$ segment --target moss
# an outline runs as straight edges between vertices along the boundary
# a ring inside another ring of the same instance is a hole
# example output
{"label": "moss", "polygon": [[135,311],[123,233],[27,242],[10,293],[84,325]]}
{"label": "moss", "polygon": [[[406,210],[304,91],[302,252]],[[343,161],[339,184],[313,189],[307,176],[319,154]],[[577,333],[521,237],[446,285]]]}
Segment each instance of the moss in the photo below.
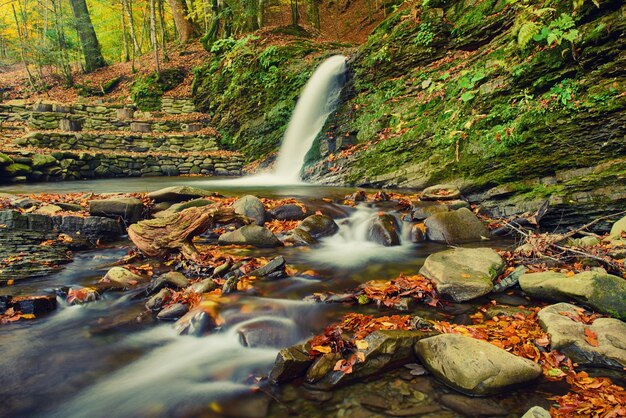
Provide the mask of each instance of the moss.
{"label": "moss", "polygon": [[179,69],[166,69],[159,73],[155,73],[142,77],[137,78],[131,86],[130,90],[132,100],[139,109],[146,111],[160,110],[161,106],[161,99],[164,93],[176,87],[184,80],[185,72]]}

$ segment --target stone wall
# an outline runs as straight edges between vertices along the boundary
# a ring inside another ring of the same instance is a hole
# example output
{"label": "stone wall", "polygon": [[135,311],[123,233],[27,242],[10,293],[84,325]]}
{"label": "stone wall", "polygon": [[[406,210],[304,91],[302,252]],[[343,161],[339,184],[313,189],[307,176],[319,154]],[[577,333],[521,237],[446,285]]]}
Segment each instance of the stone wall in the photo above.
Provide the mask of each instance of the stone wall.
{"label": "stone wall", "polygon": [[207,135],[194,135],[176,134],[162,135],[127,133],[119,134],[101,133],[47,132],[33,132],[13,141],[15,145],[23,147],[32,147],[65,150],[111,150],[137,152],[187,152],[192,151],[209,152],[218,150],[215,138]]}
{"label": "stone wall", "polygon": [[161,102],[162,102],[161,108],[162,112],[169,114],[185,114],[192,113],[197,111],[192,98],[181,98],[163,97]]}
{"label": "stone wall", "polygon": [[53,181],[129,177],[164,176],[174,176],[182,174],[194,174],[228,176],[240,176],[244,161],[242,157],[227,153],[209,153],[192,155],[170,154],[145,154],[131,155],[64,151],[53,152],[49,154],[40,154],[28,151],[0,154],[0,183],[24,182],[29,181]]}

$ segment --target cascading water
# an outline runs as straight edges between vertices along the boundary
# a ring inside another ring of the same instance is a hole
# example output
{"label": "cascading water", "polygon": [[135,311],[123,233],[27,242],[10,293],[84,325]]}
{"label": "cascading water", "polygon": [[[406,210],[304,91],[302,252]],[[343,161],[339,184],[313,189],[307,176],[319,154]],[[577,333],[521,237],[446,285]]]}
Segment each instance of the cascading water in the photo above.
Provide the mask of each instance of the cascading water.
{"label": "cascading water", "polygon": [[235,179],[206,182],[211,185],[219,184],[233,186],[301,185],[301,173],[306,156],[324,125],[330,113],[335,109],[342,89],[346,81],[346,57],[342,55],[336,55],[329,58],[318,67],[307,83],[299,99],[284,136],[273,171],[267,173]]}

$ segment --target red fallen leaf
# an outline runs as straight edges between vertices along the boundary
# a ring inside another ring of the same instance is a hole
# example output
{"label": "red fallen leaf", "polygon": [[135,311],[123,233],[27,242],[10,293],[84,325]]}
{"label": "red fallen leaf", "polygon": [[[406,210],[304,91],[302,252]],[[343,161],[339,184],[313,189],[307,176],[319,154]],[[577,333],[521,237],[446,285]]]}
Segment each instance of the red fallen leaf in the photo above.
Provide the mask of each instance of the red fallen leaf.
{"label": "red fallen leaf", "polygon": [[599,344],[597,340],[597,335],[594,331],[589,328],[586,328],[584,332],[586,337],[585,339],[587,343],[596,348]]}
{"label": "red fallen leaf", "polygon": [[536,344],[543,347],[547,347],[550,343],[550,340],[548,336],[546,334],[545,336],[538,338],[537,338],[534,340]]}
{"label": "red fallen leaf", "polygon": [[335,365],[333,369],[335,371],[340,371],[346,374],[349,374],[353,372],[353,366],[356,362],[357,361],[357,357],[356,355],[352,355],[346,360],[347,359],[342,359],[338,361]]}

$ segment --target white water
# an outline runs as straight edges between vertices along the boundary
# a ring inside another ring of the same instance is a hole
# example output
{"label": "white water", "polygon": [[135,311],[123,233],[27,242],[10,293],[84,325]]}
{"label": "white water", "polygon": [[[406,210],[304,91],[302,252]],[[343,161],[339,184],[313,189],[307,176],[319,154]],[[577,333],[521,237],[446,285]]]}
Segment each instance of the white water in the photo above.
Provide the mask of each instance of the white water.
{"label": "white water", "polygon": [[[396,259],[405,259],[411,252],[412,244],[408,238],[408,233],[403,229],[400,235],[402,245],[387,247],[369,240],[368,236],[372,220],[379,211],[363,206],[359,206],[356,211],[352,213],[350,217],[339,222],[339,232],[332,236],[322,239],[320,245],[306,254],[306,258],[310,261],[326,267],[351,268],[367,264],[371,262],[390,261]],[[405,226],[401,223],[401,227]]]}
{"label": "white water", "polygon": [[306,155],[309,151],[315,139],[323,127],[329,115],[335,108],[345,81],[346,63],[346,57],[342,55],[336,55],[329,58],[318,67],[305,86],[289,123],[282,142],[274,168],[271,172],[231,180],[209,181],[208,184],[221,184],[235,186],[260,186],[293,185],[304,184],[301,179],[301,172]]}

